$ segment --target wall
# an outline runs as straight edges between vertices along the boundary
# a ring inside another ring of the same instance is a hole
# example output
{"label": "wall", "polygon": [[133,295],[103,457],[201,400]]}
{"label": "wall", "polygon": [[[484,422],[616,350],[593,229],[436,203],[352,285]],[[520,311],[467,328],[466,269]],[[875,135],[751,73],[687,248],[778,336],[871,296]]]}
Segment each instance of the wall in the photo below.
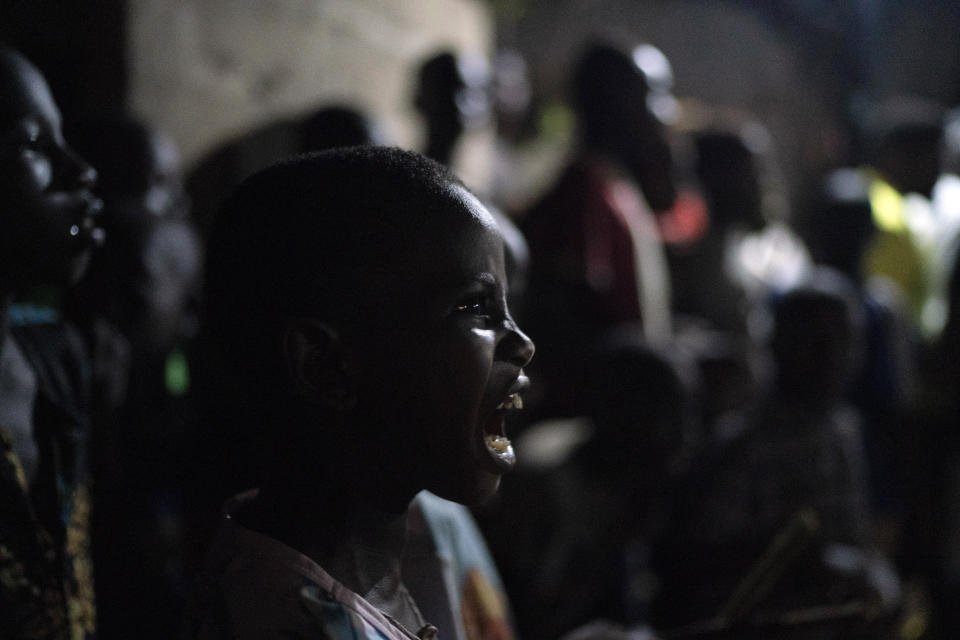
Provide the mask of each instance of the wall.
{"label": "wall", "polygon": [[[129,0],[127,30],[129,106],[138,114],[169,132],[180,147],[188,168],[219,143],[280,118],[293,117],[329,101],[349,102],[379,117],[389,138],[401,146],[421,148],[420,122],[410,103],[415,66],[425,57],[443,46],[464,52],[490,54],[493,23],[483,0],[211,0]],[[489,132],[479,132],[466,142],[459,166],[470,182],[481,183],[487,173]]]}

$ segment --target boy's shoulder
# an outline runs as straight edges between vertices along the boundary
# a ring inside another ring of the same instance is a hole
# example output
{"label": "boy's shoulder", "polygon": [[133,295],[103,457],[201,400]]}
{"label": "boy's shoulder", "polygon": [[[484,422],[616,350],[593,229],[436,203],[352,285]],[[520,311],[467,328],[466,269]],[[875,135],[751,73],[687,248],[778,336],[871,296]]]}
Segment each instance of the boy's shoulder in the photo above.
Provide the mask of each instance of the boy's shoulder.
{"label": "boy's shoulder", "polygon": [[279,541],[243,527],[226,514],[210,547],[185,616],[184,637],[199,640],[228,637],[241,639],[275,637],[369,640],[410,640],[410,636],[390,621],[364,599],[339,583],[313,560]]}

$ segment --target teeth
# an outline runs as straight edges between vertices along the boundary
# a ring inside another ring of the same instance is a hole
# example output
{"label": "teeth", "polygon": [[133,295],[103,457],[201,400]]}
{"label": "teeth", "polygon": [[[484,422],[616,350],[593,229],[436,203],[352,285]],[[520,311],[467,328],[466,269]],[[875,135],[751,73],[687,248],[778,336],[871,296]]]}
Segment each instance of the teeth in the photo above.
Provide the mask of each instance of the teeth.
{"label": "teeth", "polygon": [[512,444],[508,438],[501,436],[488,436],[487,442],[491,449],[501,454],[505,453]]}
{"label": "teeth", "polygon": [[523,400],[519,393],[512,393],[496,408],[501,409],[523,409]]}
{"label": "teeth", "polygon": [[515,454],[510,440],[503,436],[487,434],[484,439],[489,450],[499,458],[512,463],[515,459]]}

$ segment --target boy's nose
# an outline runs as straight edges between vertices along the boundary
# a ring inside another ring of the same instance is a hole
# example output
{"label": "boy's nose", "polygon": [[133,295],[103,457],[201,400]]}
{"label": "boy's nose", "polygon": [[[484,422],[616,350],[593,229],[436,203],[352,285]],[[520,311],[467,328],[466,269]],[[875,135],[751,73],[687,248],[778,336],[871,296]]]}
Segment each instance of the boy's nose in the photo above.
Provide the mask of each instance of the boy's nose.
{"label": "boy's nose", "polygon": [[524,367],[528,365],[532,358],[535,352],[535,346],[533,342],[517,325],[512,319],[507,319],[506,326],[508,332],[501,343],[501,348],[504,358],[519,367]]}
{"label": "boy's nose", "polygon": [[98,176],[96,170],[85,160],[80,156],[71,148],[65,144],[62,149],[60,160],[61,181],[63,186],[68,189],[79,188],[92,188],[96,183]]}

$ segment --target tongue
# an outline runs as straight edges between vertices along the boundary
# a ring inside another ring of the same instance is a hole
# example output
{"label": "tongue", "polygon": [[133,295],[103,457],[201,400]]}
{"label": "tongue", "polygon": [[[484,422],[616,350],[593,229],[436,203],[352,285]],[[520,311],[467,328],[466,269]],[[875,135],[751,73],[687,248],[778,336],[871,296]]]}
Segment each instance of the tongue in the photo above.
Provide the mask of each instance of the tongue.
{"label": "tongue", "polygon": [[494,436],[505,436],[505,415],[501,412],[495,411],[485,423],[484,428],[485,433]]}

